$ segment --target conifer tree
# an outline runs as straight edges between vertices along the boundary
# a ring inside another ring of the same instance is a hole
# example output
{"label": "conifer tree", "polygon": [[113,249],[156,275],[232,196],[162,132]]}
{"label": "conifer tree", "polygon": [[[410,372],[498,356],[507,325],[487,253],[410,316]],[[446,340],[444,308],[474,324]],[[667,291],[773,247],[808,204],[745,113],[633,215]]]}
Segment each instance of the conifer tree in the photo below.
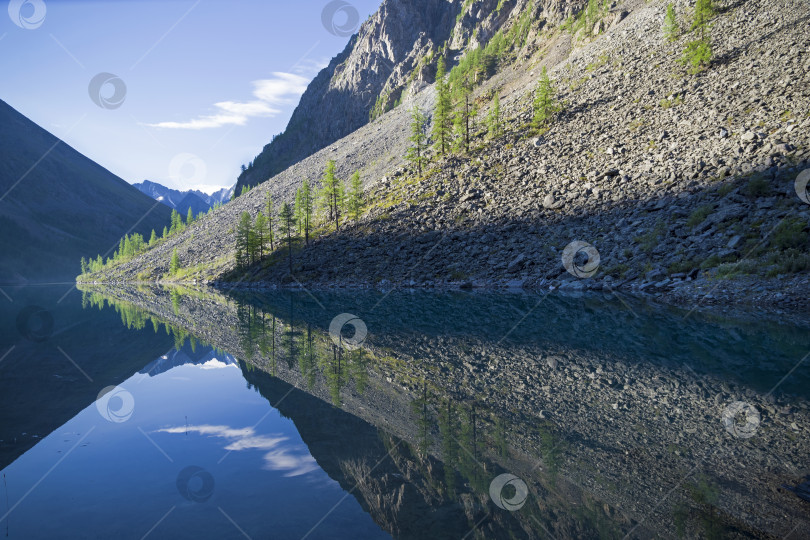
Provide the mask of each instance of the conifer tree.
{"label": "conifer tree", "polygon": [[347,208],[348,214],[356,221],[358,220],[364,203],[363,198],[363,190],[359,171],[355,171],[350,180],[350,184],[348,189]]}
{"label": "conifer tree", "polygon": [[537,88],[533,105],[534,113],[533,123],[535,128],[539,129],[547,124],[555,113],[561,109],[555,99],[556,91],[547,73],[547,69],[543,65],[540,81]]}
{"label": "conifer tree", "polygon": [[502,130],[500,105],[498,92],[496,92],[493,99],[493,103],[488,118],[488,128],[490,137],[496,137],[500,135]]}
{"label": "conifer tree", "polygon": [[183,229],[182,219],[180,215],[175,208],[173,209],[171,215],[170,230],[170,234],[174,234],[178,232]]}
{"label": "conifer tree", "polygon": [[155,231],[156,230],[152,229],[150,238],[149,243],[150,246],[154,245],[157,240],[157,236]]}
{"label": "conifer tree", "polygon": [[690,72],[694,74],[698,72],[710,63],[713,56],[713,53],[709,31],[711,26],[709,23],[716,13],[713,5],[712,0],[697,0],[691,30],[697,33],[696,38],[688,43],[680,60],[681,63],[691,65]]}
{"label": "conifer tree", "polygon": [[170,276],[175,276],[179,270],[180,266],[179,258],[176,247],[172,254],[169,267],[169,272]]}
{"label": "conifer tree", "polygon": [[291,248],[293,239],[294,225],[294,220],[293,211],[289,204],[285,202],[282,205],[279,215],[279,231],[282,236],[283,241],[287,244],[288,250],[289,270],[292,275],[292,253]]}
{"label": "conifer tree", "polygon": [[305,237],[305,244],[308,245],[309,238],[309,234],[311,227],[314,205],[312,189],[307,179],[304,179],[301,189],[302,196],[303,230]]}
{"label": "conifer tree", "polygon": [[665,17],[663,27],[663,33],[665,38],[670,41],[675,40],[678,36],[680,30],[677,21],[677,19],[673,3],[668,3],[667,10]]}
{"label": "conifer tree", "polygon": [[469,152],[470,134],[471,102],[471,91],[469,83],[466,79],[460,80],[456,90],[456,108],[454,118],[454,124],[455,140],[454,149],[457,151]]}
{"label": "conifer tree", "polygon": [[264,257],[265,248],[267,241],[267,220],[265,215],[260,211],[257,215],[254,224],[254,231],[256,246],[257,251],[258,249],[258,260],[261,261]]}
{"label": "conifer tree", "polygon": [[420,110],[418,106],[414,106],[411,113],[411,136],[408,138],[411,144],[405,156],[406,160],[416,166],[418,175],[421,176],[423,165],[426,160],[427,142],[427,116]]}
{"label": "conifer tree", "polygon": [[303,213],[302,192],[302,188],[300,187],[296,190],[296,194],[294,202],[294,220],[297,226],[298,233],[301,234],[303,231],[304,220]]}
{"label": "conifer tree", "polygon": [[191,207],[189,207],[188,210],[186,218],[186,225],[190,225],[193,223],[194,219],[193,212]]}
{"label": "conifer tree", "polygon": [[239,223],[237,227],[236,236],[236,263],[239,268],[247,268],[252,262],[251,250],[253,246],[252,235],[253,237],[252,221],[249,213],[246,211],[241,214]]}
{"label": "conifer tree", "polygon": [[340,216],[340,212],[344,203],[344,194],[342,182],[337,177],[335,173],[335,161],[330,159],[327,163],[324,175],[322,180],[323,190],[323,195],[326,201],[329,211],[330,219],[334,219],[336,230],[339,230]]}
{"label": "conifer tree", "polygon": [[270,248],[272,252],[274,249],[274,224],[275,220],[274,213],[274,207],[273,203],[272,198],[268,192],[266,204],[267,229],[268,239],[270,243]]}
{"label": "conifer tree", "polygon": [[165,225],[162,232],[162,238],[167,238],[169,233],[168,234],[168,229]]}
{"label": "conifer tree", "polygon": [[445,79],[446,69],[444,58],[439,57],[436,78],[436,105],[433,120],[433,136],[437,152],[443,156],[449,150],[451,139],[453,119],[452,102],[449,85]]}

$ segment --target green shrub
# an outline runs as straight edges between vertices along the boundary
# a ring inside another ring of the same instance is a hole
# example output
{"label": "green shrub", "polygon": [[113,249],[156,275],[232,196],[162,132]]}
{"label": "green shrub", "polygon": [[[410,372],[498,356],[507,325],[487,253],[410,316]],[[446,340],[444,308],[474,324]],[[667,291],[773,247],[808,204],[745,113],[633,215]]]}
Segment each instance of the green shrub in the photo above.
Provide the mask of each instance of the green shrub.
{"label": "green shrub", "polygon": [[775,228],[773,236],[773,243],[779,250],[798,249],[807,248],[809,243],[808,240],[808,234],[804,231],[808,224],[804,221],[797,218],[788,218],[784,220]]}
{"label": "green shrub", "polygon": [[686,222],[686,226],[691,229],[702,223],[713,211],[713,205],[702,205],[693,211],[688,218]]}

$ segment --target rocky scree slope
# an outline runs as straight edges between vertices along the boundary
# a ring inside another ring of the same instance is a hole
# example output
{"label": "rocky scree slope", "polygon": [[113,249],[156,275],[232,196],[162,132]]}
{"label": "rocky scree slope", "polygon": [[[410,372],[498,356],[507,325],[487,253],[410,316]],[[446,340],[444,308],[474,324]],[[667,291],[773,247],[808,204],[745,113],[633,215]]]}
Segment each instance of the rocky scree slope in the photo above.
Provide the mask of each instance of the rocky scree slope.
{"label": "rocky scree slope", "polygon": [[[587,46],[574,51],[551,71],[565,109],[542,137],[527,137],[532,83],[518,89],[503,73],[483,86],[481,94],[501,85],[507,121],[506,135],[491,142],[480,139],[473,155],[446,158],[425,179],[416,179],[412,171],[402,169],[372,189],[374,205],[361,223],[320,239],[296,255],[294,278],[307,284],[379,285],[382,280],[406,284],[508,284],[526,287],[616,288],[620,286],[677,297],[705,296],[726,282],[707,278],[750,274],[743,294],[783,303],[807,301],[805,279],[780,278],[774,291],[763,278],[807,271],[810,207],[795,193],[796,174],[810,166],[810,120],[808,3],[760,1],[721,4],[712,30],[715,59],[709,69],[692,77],[676,62],[689,35],[669,44],[660,34],[666,4],[657,3],[639,7]],[[590,280],[576,279],[561,264],[562,249],[576,239],[596,246],[601,258],[599,272]],[[291,281],[282,264],[251,278],[280,283]],[[691,10],[689,3],[676,3],[679,14]]]}
{"label": "rocky scree slope", "polygon": [[435,63],[431,61],[437,50],[446,43],[454,56],[486,42],[498,29],[515,23],[525,11],[531,10],[556,23],[562,21],[580,2],[565,3],[555,0],[538,3],[528,0],[385,0],[376,13],[363,23],[342,52],[331,61],[308,86],[283,133],[275,137],[253,161],[251,166],[239,176],[236,188],[238,194],[244,186],[256,186],[317,151],[368,124],[373,109],[383,112],[420,91],[435,79]]}
{"label": "rocky scree slope", "polygon": [[[502,70],[476,91],[483,106],[478,120],[487,115],[487,97],[497,89],[506,118],[505,135],[492,141],[479,134],[471,154],[439,160],[424,179],[397,165],[407,145],[407,114],[401,106],[288,171],[233,202],[176,240],[184,264],[210,260],[233,249],[233,227],[241,210],[259,211],[268,192],[288,199],[303,176],[318,175],[330,155],[364,167],[374,203],[361,222],[321,238],[295,255],[294,279],[312,286],[336,284],[370,286],[391,283],[430,285],[517,285],[525,287],[627,288],[688,297],[713,291],[719,282],[707,277],[747,273],[755,278],[746,294],[783,302],[806,302],[804,279],[765,281],[761,277],[806,269],[809,208],[795,193],[794,178],[807,164],[810,121],[808,4],[798,1],[784,3],[764,0],[721,4],[712,31],[715,59],[708,71],[689,76],[677,61],[690,35],[668,43],[661,34],[665,3],[615,5],[602,25],[608,29],[591,41],[562,32],[533,33],[541,44],[530,57]],[[530,99],[542,65],[548,64],[565,109],[542,137],[529,137]],[[596,246],[602,258],[598,273],[590,280],[578,280],[566,273],[560,261],[562,249],[576,239]],[[102,279],[129,280],[145,268],[166,271],[171,247],[115,269]],[[284,284],[292,281],[283,263],[254,271],[247,280]],[[675,6],[683,21],[693,6],[681,1]],[[419,92],[413,101],[430,104],[428,92]],[[344,178],[352,170],[338,159]],[[379,171],[393,172],[375,183]],[[769,282],[787,290],[771,292]],[[227,270],[228,257],[217,268]]]}
{"label": "rocky scree slope", "polygon": [[[411,107],[416,106],[426,110],[433,109],[434,87],[426,83],[434,79],[435,60],[429,61],[439,42],[420,31],[420,44],[407,62],[399,64],[394,73],[386,79],[386,90],[377,93],[387,99],[385,109],[401,98],[401,104],[368,124],[368,110],[359,129],[304,158],[242,196],[137,258],[106,270],[103,276],[87,276],[85,280],[120,281],[161,278],[166,272],[173,250],[177,248],[182,267],[198,267],[198,279],[211,279],[232,270],[235,239],[235,226],[242,212],[247,211],[253,215],[263,209],[267,196],[271,194],[278,207],[282,201],[292,202],[297,189],[304,178],[316,181],[321,178],[327,159],[336,160],[338,176],[345,179],[358,169],[367,188],[403,165],[408,142]],[[524,0],[503,2],[499,11],[495,0],[475,0],[458,7],[459,2],[449,2],[456,10],[439,36],[466,35],[467,50],[490,36],[498,29],[507,30],[517,24],[524,13],[529,12],[536,25],[528,33],[519,54],[530,55],[549,39],[538,30],[558,24],[573,10],[573,6],[550,2],[547,6]],[[387,33],[400,26],[403,20],[420,21],[423,14],[407,20],[405,10],[416,9],[417,2],[395,2],[388,0],[379,12],[361,27],[360,38],[355,36],[346,50],[361,50],[362,43],[366,53],[358,55],[352,62],[366,62],[382,51],[392,51],[394,47]],[[331,122],[332,106],[322,107],[318,102],[308,103],[308,94],[318,92],[321,77],[332,68],[327,68],[311,85],[298,108],[301,114],[317,114],[308,125],[315,129]],[[376,71],[354,66],[350,71],[357,72],[352,80],[357,84],[377,78]],[[524,87],[532,82],[519,67],[508,67],[510,81],[524,79],[517,86]],[[344,57],[338,56],[334,62],[350,64]],[[247,173],[257,170],[259,159]],[[383,27],[372,31],[374,21]],[[357,94],[356,101],[363,101],[362,93]],[[331,104],[339,110],[344,105]],[[380,39],[385,46],[375,43]],[[377,33],[365,37],[367,32]]]}

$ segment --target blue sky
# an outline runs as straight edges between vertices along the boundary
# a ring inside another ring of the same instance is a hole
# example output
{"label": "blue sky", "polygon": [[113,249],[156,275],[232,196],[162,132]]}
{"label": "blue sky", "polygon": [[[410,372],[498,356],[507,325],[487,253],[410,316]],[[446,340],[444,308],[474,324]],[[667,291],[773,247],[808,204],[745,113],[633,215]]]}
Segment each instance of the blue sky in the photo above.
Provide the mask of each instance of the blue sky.
{"label": "blue sky", "polygon": [[0,98],[47,130],[132,184],[147,179],[180,189],[200,188],[209,191],[235,183],[241,164],[249,162],[285,126],[306,84],[348,43],[347,31],[376,11],[381,0],[305,0],[300,2],[228,0],[147,0],[133,1],[2,0],[0,23]]}

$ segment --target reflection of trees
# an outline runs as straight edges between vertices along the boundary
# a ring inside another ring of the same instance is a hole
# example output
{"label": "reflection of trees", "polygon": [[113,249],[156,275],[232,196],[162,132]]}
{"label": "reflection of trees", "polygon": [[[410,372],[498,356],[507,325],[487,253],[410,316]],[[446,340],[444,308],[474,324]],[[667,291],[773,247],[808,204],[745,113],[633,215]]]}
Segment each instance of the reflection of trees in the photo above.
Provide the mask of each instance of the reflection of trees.
{"label": "reflection of trees", "polygon": [[368,383],[368,364],[370,357],[368,351],[362,348],[351,350],[335,346],[327,332],[318,329],[308,322],[295,323],[295,307],[291,296],[289,309],[285,321],[281,322],[274,313],[267,313],[254,303],[237,300],[237,308],[239,345],[243,352],[243,357],[249,362],[258,361],[257,355],[269,365],[269,373],[276,375],[277,340],[288,369],[293,369],[297,363],[300,374],[308,389],[312,391],[320,377],[328,391],[333,405],[340,407],[342,403],[341,391],[351,382],[358,393],[363,393]]}
{"label": "reflection of trees", "polygon": [[[96,307],[101,311],[106,305],[112,308],[120,315],[122,323],[129,329],[140,330],[145,328],[150,322],[156,334],[162,325],[165,330],[166,334],[173,337],[175,349],[180,350],[188,340],[193,353],[196,349],[196,345],[201,342],[187,330],[180,326],[172,323],[132,303],[107,297],[93,291],[82,291],[82,307],[86,309],[90,307]],[[170,296],[173,308],[176,314],[179,308],[182,291],[173,289]],[[208,346],[205,342],[201,344]]]}

